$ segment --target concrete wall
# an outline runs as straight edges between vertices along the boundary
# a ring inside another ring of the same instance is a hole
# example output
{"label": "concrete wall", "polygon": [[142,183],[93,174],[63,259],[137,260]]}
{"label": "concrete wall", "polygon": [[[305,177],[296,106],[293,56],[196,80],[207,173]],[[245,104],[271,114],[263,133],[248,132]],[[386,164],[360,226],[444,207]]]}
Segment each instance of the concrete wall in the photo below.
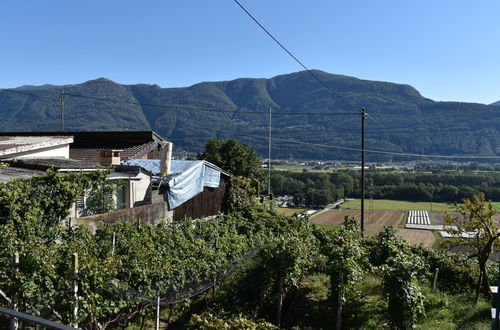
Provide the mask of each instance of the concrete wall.
{"label": "concrete wall", "polygon": [[32,151],[29,151],[21,153],[10,155],[10,157],[17,158],[62,158],[69,159],[69,144],[65,144],[67,145],[49,147]]}
{"label": "concrete wall", "polygon": [[168,222],[173,220],[173,212],[168,210],[166,201],[161,203],[149,204],[137,207],[123,209],[103,214],[73,219],[71,219],[71,225],[85,225],[90,227],[94,233],[100,221],[107,223],[122,222],[132,222],[139,219],[149,224],[156,225],[163,221],[167,221]]}

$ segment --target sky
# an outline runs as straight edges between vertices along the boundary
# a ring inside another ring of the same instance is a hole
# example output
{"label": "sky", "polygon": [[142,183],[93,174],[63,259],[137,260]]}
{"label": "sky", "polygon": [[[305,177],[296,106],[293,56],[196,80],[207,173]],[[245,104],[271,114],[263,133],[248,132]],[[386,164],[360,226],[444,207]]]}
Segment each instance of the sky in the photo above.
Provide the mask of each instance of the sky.
{"label": "sky", "polygon": [[[205,81],[217,81],[241,78],[267,78],[303,69],[280,48],[231,0],[146,0],[142,1],[116,0],[57,1],[53,0],[1,0],[0,5],[0,89],[24,85],[59,84],[74,84],[103,77],[125,84],[147,83],[168,87],[182,87]],[[309,68],[371,80],[386,81],[411,85],[432,100],[490,103],[500,100],[500,1],[428,0],[411,1],[391,0],[361,0],[355,1],[315,0],[239,0],[278,40]]]}

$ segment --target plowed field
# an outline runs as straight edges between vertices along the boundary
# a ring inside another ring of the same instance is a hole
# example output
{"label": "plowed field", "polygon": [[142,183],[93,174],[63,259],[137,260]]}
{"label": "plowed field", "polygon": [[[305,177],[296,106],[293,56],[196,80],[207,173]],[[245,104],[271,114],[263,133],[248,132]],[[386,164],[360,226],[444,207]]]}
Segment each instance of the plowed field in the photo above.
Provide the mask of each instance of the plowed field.
{"label": "plowed field", "polygon": [[427,230],[405,229],[398,229],[397,234],[400,237],[405,240],[409,243],[413,245],[422,245],[426,247],[432,247],[436,239],[432,231]]}
{"label": "plowed field", "polygon": [[[397,211],[367,211],[365,214],[365,233],[370,236],[376,235],[383,230],[384,226],[391,226],[395,228],[399,228],[405,214],[405,212]],[[315,224],[342,225],[346,216],[352,216],[360,220],[360,211],[356,210],[325,210],[311,217],[310,221]]]}
{"label": "plowed field", "polygon": [[[384,226],[391,226],[397,229],[398,235],[412,245],[422,245],[430,248],[434,243],[436,238],[432,232],[427,230],[405,229],[403,227],[404,221],[406,216],[406,212],[398,211],[367,211],[365,214],[365,232],[368,236],[372,236],[376,235],[384,229]],[[309,221],[316,224],[335,225],[337,226],[342,225],[346,216],[352,216],[360,220],[360,211],[356,210],[325,210],[311,217]]]}

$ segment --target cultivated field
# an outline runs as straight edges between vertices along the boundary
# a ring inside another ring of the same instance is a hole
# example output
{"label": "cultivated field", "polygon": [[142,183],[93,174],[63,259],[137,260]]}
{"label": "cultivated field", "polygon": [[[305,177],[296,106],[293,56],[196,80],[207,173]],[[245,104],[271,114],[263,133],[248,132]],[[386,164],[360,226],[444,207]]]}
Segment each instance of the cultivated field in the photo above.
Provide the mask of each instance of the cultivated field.
{"label": "cultivated field", "polygon": [[[454,211],[456,207],[452,204],[441,203],[419,202],[398,201],[394,200],[375,200],[365,199],[365,211],[373,209],[376,210],[382,210],[405,211],[413,210],[434,211]],[[341,206],[344,209],[352,209],[359,210],[361,207],[361,201],[358,199],[345,201]]]}
{"label": "cultivated field", "polygon": [[427,230],[405,229],[398,229],[397,234],[400,237],[412,245],[422,245],[426,247],[432,247],[436,240],[436,237],[432,231]]}
{"label": "cultivated field", "polygon": [[301,213],[307,210],[308,209],[300,208],[284,208],[278,207],[278,212],[280,215],[291,216]]}
{"label": "cultivated field", "polygon": [[[431,231],[411,229],[404,229],[404,225],[406,218],[406,211],[367,211],[365,214],[365,232],[367,236],[374,236],[383,231],[385,226],[391,226],[397,229],[397,234],[409,243],[413,245],[422,245],[428,247],[432,247],[436,240],[436,236]],[[352,216],[360,220],[360,210],[333,210],[329,209],[316,214],[310,218],[310,222],[324,227],[329,226],[338,226],[342,225],[346,216]]]}
{"label": "cultivated field", "polygon": [[[365,231],[368,236],[376,235],[384,229],[384,226],[391,226],[395,228],[400,228],[405,216],[405,212],[391,211],[374,211],[372,212],[365,212]],[[309,218],[311,223],[326,225],[333,225],[337,226],[342,225],[346,216],[352,216],[360,220],[360,211],[354,210],[325,210]]]}

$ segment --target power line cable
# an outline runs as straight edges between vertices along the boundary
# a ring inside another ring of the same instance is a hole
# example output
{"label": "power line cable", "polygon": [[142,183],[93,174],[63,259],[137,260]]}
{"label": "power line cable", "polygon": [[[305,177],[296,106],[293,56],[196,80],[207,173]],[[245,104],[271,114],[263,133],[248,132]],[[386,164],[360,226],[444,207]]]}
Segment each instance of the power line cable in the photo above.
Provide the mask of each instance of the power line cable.
{"label": "power line cable", "polygon": [[234,0],[235,3],[255,22],[273,41],[277,44],[291,57],[315,79],[334,96],[336,97],[338,94],[325,83],[311,70],[305,65],[275,37],[247,10],[238,0]]}
{"label": "power line cable", "polygon": [[[376,154],[383,154],[400,156],[407,157],[437,158],[454,159],[500,159],[500,156],[481,156],[449,155],[440,155],[424,154],[408,153],[396,152],[365,149],[365,152],[368,152]],[[305,142],[296,140],[279,138],[273,137],[273,140],[277,141],[288,142],[296,144],[301,144],[305,145],[322,147],[329,148],[354,151],[362,151],[358,148],[345,147],[339,146],[322,144]],[[267,139],[267,137],[258,135],[239,133],[243,136],[259,138],[263,139]]]}

